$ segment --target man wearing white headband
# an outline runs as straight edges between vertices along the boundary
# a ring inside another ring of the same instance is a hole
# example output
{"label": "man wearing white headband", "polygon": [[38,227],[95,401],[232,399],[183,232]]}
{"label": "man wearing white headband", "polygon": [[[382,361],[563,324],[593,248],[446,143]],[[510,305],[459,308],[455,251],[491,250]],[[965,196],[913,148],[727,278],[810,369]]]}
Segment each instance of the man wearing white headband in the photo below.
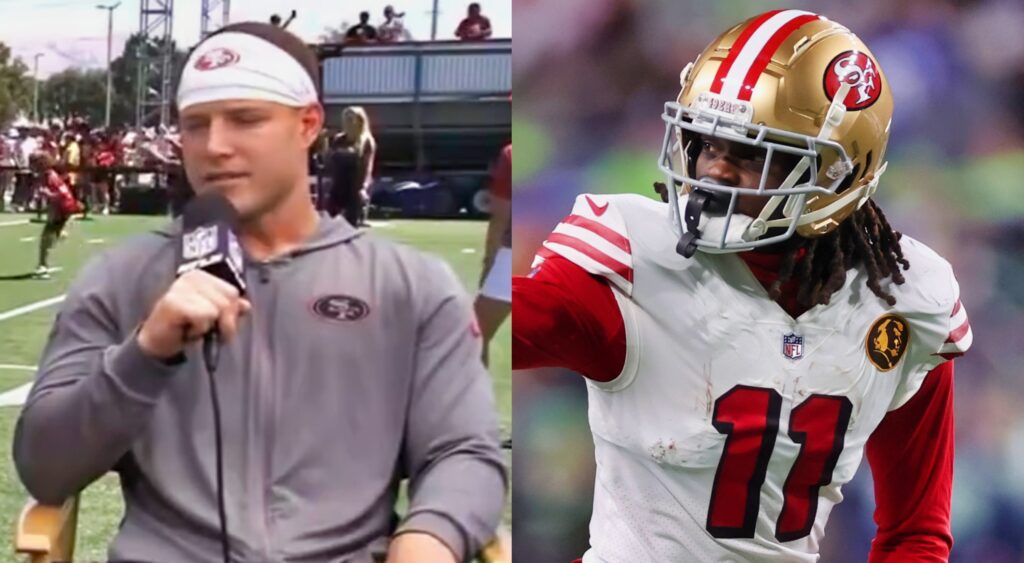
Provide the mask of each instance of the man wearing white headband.
{"label": "man wearing white headband", "polygon": [[[211,36],[192,52],[183,71],[177,95],[184,162],[190,182],[200,194],[207,190],[216,190],[227,196],[245,221],[259,217],[272,221],[276,218],[295,226],[303,223],[297,217],[313,218],[317,212],[308,202],[308,188],[294,189],[300,180],[305,181],[308,149],[324,124],[324,113],[317,94],[317,63],[315,57],[297,38],[282,30],[259,24],[239,24]],[[283,210],[289,199],[293,204],[286,208],[297,213],[266,214],[273,209]]]}
{"label": "man wearing white headband", "polygon": [[[446,563],[470,559],[492,535],[500,519],[507,485],[491,382],[480,360],[481,344],[468,297],[445,263],[356,230],[347,221],[317,215],[308,191],[307,152],[323,125],[316,58],[296,36],[267,24],[235,23],[203,41],[188,57],[178,92],[183,163],[196,194],[222,193],[239,212],[238,239],[244,251],[246,294],[199,269],[174,279],[175,254],[182,227],[179,222],[113,250],[86,267],[65,300],[15,436],[15,462],[27,490],[43,503],[59,504],[111,469],[120,472],[127,513],[110,548],[110,559],[141,561],[240,561]],[[225,510],[229,557],[223,557],[216,491],[213,413],[201,351],[195,339],[217,326],[223,341],[215,376],[221,399]],[[409,507],[400,521],[394,513],[399,481],[409,478]]]}

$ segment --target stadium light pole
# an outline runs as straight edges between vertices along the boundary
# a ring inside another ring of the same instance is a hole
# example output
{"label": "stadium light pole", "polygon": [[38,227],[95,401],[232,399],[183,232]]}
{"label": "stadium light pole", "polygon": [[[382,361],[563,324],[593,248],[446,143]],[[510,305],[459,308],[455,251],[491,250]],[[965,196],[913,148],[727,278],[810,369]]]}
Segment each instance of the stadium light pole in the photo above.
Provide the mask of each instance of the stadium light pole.
{"label": "stadium light pole", "polygon": [[107,10],[108,14],[107,47],[106,101],[105,112],[105,127],[109,130],[111,123],[112,85],[112,74],[111,70],[112,50],[112,20],[113,12],[121,3],[120,1],[112,5],[96,5],[97,9]]}
{"label": "stadium light pole", "polygon": [[33,102],[33,120],[37,125],[39,122],[39,106],[38,102],[39,94],[38,66],[39,58],[45,55],[45,53],[36,53],[34,56],[34,64],[33,77],[34,81]]}
{"label": "stadium light pole", "polygon": [[439,0],[433,0],[432,20],[431,35],[431,41],[436,41],[439,10]]}

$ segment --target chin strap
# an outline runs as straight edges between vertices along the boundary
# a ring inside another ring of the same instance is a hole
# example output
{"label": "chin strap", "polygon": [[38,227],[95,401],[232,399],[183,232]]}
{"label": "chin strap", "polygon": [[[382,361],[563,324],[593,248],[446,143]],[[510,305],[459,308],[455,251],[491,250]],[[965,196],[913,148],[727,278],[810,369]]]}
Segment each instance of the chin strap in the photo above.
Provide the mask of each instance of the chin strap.
{"label": "chin strap", "polygon": [[700,235],[699,227],[701,215],[704,209],[710,201],[710,194],[706,191],[700,189],[691,191],[688,195],[683,214],[686,231],[681,236],[676,246],[676,251],[685,258],[689,258],[693,256],[696,251],[698,246],[696,241]]}

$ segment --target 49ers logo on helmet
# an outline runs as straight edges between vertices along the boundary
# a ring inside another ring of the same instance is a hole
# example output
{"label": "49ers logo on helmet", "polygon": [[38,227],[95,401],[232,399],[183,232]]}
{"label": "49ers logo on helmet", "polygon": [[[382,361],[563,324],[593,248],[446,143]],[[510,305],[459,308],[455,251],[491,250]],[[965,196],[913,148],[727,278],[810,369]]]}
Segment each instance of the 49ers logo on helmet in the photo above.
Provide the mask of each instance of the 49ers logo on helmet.
{"label": "49ers logo on helmet", "polygon": [[240,59],[240,55],[232,50],[225,48],[215,48],[201,55],[197,60],[194,66],[196,69],[204,71],[217,69],[237,63]]}
{"label": "49ers logo on helmet", "polygon": [[850,110],[860,110],[871,106],[879,97],[882,86],[876,63],[864,53],[852,50],[841,53],[830,62],[826,69],[824,79],[824,87],[827,97],[831,102],[843,83],[851,84],[851,88],[844,101],[845,106]]}

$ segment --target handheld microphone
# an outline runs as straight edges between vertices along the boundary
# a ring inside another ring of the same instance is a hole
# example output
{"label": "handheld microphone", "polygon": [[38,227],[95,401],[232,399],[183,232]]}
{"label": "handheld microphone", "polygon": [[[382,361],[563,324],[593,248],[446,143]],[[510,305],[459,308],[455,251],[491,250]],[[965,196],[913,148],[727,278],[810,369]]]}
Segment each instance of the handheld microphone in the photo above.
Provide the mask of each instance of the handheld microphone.
{"label": "handheld microphone", "polygon": [[[223,194],[211,193],[195,197],[186,205],[182,215],[183,227],[181,243],[178,247],[176,272],[178,276],[197,269],[202,270],[234,286],[241,295],[245,295],[244,261],[241,248],[232,230],[237,223],[237,212]],[[208,367],[215,366],[219,357],[219,333],[215,328],[204,337],[204,357]]]}
{"label": "handheld microphone", "polygon": [[244,261],[241,248],[233,232],[238,220],[237,212],[228,200],[220,194],[212,193],[195,197],[186,204],[182,214],[183,228],[181,243],[178,247],[176,274],[180,276],[192,270],[200,269],[234,286],[244,295],[246,288],[244,273]]}
{"label": "handheld microphone", "polygon": [[[236,287],[241,295],[245,294],[244,260],[241,248],[232,229],[237,223],[237,211],[222,194],[211,193],[195,197],[186,204],[182,214],[183,228],[176,255],[178,277],[194,270],[202,270]],[[211,400],[213,409],[216,462],[216,488],[220,526],[222,554],[224,563],[230,563],[228,527],[224,498],[223,473],[223,452],[219,402],[214,374],[218,363],[220,347],[219,333],[216,326],[204,336],[203,351],[204,359],[209,377]]]}

